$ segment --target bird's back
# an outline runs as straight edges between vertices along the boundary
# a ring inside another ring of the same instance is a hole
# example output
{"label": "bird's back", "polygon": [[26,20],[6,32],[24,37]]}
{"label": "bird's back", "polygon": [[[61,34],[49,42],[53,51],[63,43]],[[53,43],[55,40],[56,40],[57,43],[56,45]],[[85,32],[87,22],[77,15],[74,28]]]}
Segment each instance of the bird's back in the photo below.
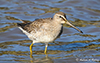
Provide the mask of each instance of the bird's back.
{"label": "bird's back", "polygon": [[39,30],[44,23],[48,23],[53,19],[51,18],[48,18],[44,19],[36,19],[35,21],[31,22],[21,21],[24,23],[17,23],[17,26],[20,27],[27,32],[30,33],[34,31],[35,32]]}

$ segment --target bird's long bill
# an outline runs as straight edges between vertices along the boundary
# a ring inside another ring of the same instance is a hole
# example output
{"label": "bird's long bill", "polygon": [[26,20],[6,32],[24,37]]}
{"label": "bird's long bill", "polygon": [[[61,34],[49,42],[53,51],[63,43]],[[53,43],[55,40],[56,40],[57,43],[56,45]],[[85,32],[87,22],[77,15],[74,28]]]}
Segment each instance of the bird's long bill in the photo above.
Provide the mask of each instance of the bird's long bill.
{"label": "bird's long bill", "polygon": [[69,25],[81,33],[83,33],[83,32],[70,23],[68,21],[65,23]]}

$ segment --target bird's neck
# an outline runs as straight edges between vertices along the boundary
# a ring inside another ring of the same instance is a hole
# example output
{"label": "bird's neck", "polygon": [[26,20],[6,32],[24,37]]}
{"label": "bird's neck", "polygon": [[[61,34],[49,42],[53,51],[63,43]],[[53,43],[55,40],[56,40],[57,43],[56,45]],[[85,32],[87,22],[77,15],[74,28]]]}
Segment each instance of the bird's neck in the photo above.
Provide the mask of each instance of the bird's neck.
{"label": "bird's neck", "polygon": [[56,19],[52,19],[53,22],[51,23],[54,23],[56,25],[62,25],[60,21]]}

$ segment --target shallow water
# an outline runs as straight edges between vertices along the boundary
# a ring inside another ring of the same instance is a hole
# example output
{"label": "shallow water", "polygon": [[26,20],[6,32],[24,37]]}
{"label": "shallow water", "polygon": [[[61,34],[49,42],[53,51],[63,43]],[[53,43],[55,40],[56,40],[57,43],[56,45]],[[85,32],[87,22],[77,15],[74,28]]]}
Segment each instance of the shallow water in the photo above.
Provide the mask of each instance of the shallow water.
{"label": "shallow water", "polygon": [[[0,63],[99,63],[100,61],[100,0],[49,0],[51,1],[45,0],[1,0],[0,3]],[[67,19],[77,27],[83,31],[84,33],[82,34],[72,28],[67,25],[64,25],[64,31],[62,35],[52,43],[49,43],[49,45],[47,55],[46,55],[43,53],[45,45],[46,44],[38,43],[33,45],[33,54],[34,55],[30,56],[29,47],[32,41],[28,39],[26,35],[21,32],[16,26],[16,23],[20,23],[19,19],[30,21],[34,21],[36,19],[40,18],[44,18],[53,17],[54,14],[59,11],[63,11],[62,12],[66,13]]]}

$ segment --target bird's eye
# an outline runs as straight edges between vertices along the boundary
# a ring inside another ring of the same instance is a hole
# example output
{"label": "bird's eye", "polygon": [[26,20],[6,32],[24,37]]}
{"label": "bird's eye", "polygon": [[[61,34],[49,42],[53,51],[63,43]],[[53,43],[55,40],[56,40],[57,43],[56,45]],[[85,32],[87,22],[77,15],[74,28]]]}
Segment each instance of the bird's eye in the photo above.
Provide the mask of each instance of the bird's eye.
{"label": "bird's eye", "polygon": [[62,18],[60,15],[59,18]]}

